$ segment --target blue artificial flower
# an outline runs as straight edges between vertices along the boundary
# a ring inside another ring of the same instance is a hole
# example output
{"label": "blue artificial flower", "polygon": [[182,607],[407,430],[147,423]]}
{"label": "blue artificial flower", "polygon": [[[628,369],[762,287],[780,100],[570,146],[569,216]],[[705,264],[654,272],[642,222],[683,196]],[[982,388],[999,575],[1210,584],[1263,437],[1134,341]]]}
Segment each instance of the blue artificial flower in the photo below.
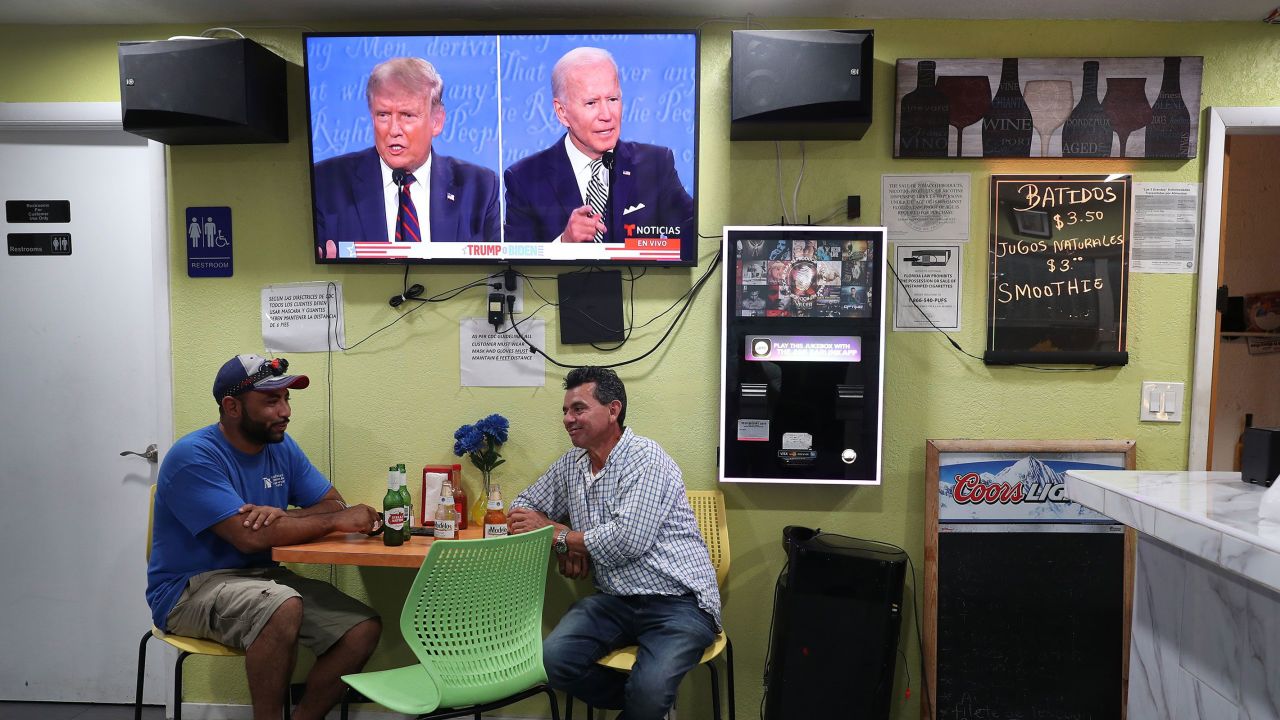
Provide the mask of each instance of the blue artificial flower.
{"label": "blue artificial flower", "polygon": [[487,436],[491,437],[496,444],[501,444],[506,442],[508,438],[509,423],[507,419],[499,414],[492,414],[476,422],[476,427]]}
{"label": "blue artificial flower", "polygon": [[464,425],[455,432],[454,436],[456,440],[454,447],[454,452],[456,456],[461,456],[467,453],[475,452],[483,448],[484,444],[484,433],[475,426],[471,425]]}

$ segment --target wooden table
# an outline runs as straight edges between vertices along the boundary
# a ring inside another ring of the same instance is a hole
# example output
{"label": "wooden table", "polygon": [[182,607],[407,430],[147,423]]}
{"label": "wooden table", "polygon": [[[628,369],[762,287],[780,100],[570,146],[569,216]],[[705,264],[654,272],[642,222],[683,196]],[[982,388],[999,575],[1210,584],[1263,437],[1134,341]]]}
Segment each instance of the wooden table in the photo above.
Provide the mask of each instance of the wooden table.
{"label": "wooden table", "polygon": [[[400,546],[390,547],[385,545],[381,536],[369,537],[359,533],[334,533],[314,542],[272,548],[272,559],[279,562],[290,562],[383,567],[400,567],[417,569],[422,565],[433,538],[425,536],[416,536]],[[480,539],[483,534],[482,528],[474,525],[459,532],[459,539]]]}

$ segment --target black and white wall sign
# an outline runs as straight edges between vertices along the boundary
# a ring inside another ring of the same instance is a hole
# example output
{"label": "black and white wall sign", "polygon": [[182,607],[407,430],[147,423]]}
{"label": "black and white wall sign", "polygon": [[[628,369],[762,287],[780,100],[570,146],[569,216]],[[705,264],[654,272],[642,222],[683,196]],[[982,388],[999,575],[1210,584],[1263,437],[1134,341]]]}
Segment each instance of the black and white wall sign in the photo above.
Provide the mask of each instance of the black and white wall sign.
{"label": "black and white wall sign", "polygon": [[9,233],[7,237],[8,241],[8,255],[13,256],[64,255],[72,255],[71,233]]}
{"label": "black and white wall sign", "polygon": [[70,223],[70,202],[66,200],[7,200],[6,205],[6,220],[10,223]]}

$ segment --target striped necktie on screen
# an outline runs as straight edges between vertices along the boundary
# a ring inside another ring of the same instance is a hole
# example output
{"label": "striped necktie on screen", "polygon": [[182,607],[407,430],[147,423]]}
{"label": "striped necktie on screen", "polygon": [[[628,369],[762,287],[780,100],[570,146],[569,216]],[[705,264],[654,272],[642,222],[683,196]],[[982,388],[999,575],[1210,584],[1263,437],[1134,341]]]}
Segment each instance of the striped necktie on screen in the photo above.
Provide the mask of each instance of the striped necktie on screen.
{"label": "striped necktie on screen", "polygon": [[410,173],[405,175],[399,191],[399,206],[398,221],[395,234],[395,242],[421,242],[420,226],[416,209],[410,195],[410,187],[416,178]]}
{"label": "striped necktie on screen", "polygon": [[[591,176],[587,188],[587,202],[596,214],[603,219],[608,195],[608,191],[600,177],[600,172],[602,165],[602,159],[594,159],[590,165]],[[595,232],[594,242],[603,242],[604,238],[602,232]]]}

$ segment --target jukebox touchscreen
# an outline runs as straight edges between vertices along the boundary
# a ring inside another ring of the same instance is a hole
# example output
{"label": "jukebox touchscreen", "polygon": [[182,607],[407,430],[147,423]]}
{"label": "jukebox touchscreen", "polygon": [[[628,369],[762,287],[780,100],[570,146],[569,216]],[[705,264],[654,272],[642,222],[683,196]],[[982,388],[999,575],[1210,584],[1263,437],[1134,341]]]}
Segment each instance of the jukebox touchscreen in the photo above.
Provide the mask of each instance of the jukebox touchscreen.
{"label": "jukebox touchscreen", "polygon": [[722,383],[720,463],[721,481],[743,482],[878,484],[880,480],[882,425],[885,230],[881,228],[755,227],[725,227],[724,317],[722,325]]}

